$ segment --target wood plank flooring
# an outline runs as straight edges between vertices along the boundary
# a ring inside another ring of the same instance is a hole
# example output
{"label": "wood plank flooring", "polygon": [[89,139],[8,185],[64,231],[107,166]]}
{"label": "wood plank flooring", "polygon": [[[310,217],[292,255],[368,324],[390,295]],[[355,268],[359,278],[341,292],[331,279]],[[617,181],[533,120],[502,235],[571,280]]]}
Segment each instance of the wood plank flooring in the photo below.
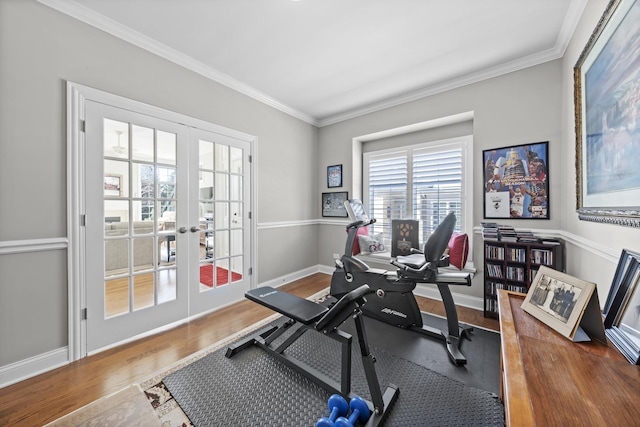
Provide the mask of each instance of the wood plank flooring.
{"label": "wood plank flooring", "polygon": [[[0,389],[0,425],[41,426],[71,412],[100,398],[118,392],[131,384],[140,382],[165,367],[271,315],[273,311],[249,301],[245,300],[165,332],[111,349],[10,386]],[[307,297],[330,286],[330,275],[318,273],[281,287],[286,291],[302,297]],[[499,328],[497,319],[484,319],[482,312],[459,306],[458,313],[460,321],[495,330]],[[441,302],[418,297],[421,310],[444,316]]]}

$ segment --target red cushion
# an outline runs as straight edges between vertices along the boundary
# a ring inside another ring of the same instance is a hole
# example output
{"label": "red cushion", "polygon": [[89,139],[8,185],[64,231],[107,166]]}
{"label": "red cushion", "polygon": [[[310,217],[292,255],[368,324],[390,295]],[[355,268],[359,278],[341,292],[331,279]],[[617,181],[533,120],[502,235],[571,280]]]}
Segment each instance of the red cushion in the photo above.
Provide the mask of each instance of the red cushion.
{"label": "red cushion", "polygon": [[[357,233],[353,246],[353,256],[358,255],[361,251],[360,249],[358,236],[361,235],[369,235],[369,228],[367,225],[366,227],[362,227],[358,228]],[[347,232],[348,234],[348,229]]]}
{"label": "red cushion", "polygon": [[455,266],[459,269],[462,270],[466,264],[468,255],[468,235],[454,232],[448,244],[449,254],[449,258],[450,264]]}

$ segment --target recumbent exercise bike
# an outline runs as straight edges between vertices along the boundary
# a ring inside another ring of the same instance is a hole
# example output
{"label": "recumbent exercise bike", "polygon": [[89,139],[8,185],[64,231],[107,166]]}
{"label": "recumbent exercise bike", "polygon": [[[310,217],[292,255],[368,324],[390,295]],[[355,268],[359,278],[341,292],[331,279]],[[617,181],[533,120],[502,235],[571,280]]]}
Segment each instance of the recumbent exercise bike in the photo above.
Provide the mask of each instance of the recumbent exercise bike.
{"label": "recumbent exercise bike", "polygon": [[[374,292],[362,310],[365,315],[399,327],[417,332],[444,341],[450,359],[457,365],[466,364],[466,359],[459,349],[463,337],[470,339],[469,335],[473,328],[460,326],[454,301],[449,288],[450,285],[471,285],[470,274],[462,272],[440,272],[437,268],[449,266],[449,256],[444,254],[456,223],[456,218],[453,212],[449,213],[429,237],[422,251],[414,250],[409,256],[399,256],[390,263],[398,268],[395,272],[371,268],[360,259],[352,257],[354,242],[358,235],[358,229],[375,223],[376,219],[369,219],[360,200],[352,199],[344,202],[352,222],[347,227],[348,235],[343,256],[336,260],[336,268],[331,279],[330,295],[339,298],[362,285],[367,284]],[[448,329],[446,332],[423,324],[421,313],[413,291],[418,283],[432,283],[437,285],[444,305]]]}

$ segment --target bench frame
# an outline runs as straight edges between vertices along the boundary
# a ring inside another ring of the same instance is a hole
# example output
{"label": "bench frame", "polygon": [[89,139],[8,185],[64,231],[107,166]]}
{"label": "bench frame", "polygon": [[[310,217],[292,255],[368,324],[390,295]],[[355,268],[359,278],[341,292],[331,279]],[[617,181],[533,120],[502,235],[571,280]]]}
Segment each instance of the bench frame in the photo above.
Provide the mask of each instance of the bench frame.
{"label": "bench frame", "polygon": [[[396,385],[390,384],[382,394],[374,365],[375,357],[370,354],[361,308],[366,302],[364,295],[371,292],[366,284],[346,295],[329,309],[311,301],[267,287],[258,288],[247,292],[245,296],[249,299],[276,311],[289,318],[279,326],[271,326],[248,337],[228,347],[226,354],[227,359],[251,346],[256,345],[301,375],[315,383],[330,393],[340,394],[346,398],[355,397],[351,392],[352,336],[336,328],[351,316],[355,322],[364,370],[372,400],[367,402],[372,414],[366,426],[371,427],[380,425],[386,416],[391,405],[400,392]],[[285,353],[290,346],[309,330],[318,332],[340,343],[341,347],[341,379],[340,384],[308,364]],[[291,329],[293,333],[277,347],[273,345],[275,340]],[[300,307],[304,308],[293,314],[291,312]]]}

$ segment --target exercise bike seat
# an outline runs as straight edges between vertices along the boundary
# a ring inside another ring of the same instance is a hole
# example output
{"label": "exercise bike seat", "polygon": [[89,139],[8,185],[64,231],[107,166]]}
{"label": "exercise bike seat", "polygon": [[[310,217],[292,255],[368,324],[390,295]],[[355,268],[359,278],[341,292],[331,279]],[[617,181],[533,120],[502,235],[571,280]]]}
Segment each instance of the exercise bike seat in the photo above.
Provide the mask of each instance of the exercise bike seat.
{"label": "exercise bike seat", "polygon": [[314,323],[328,312],[328,308],[309,300],[284,292],[278,290],[268,286],[265,286],[245,292],[245,297],[250,300],[265,306],[302,324],[307,325]]}
{"label": "exercise bike seat", "polygon": [[400,269],[400,273],[414,279],[421,280],[430,280],[437,274],[438,266],[445,266],[449,265],[448,255],[444,254],[447,247],[455,226],[456,218],[454,213],[450,212],[443,220],[426,241],[423,252],[399,257],[391,263]]}
{"label": "exercise bike seat", "polygon": [[396,257],[396,261],[404,265],[414,268],[420,268],[426,261],[424,255],[420,253],[417,253],[409,255],[401,256]]}

